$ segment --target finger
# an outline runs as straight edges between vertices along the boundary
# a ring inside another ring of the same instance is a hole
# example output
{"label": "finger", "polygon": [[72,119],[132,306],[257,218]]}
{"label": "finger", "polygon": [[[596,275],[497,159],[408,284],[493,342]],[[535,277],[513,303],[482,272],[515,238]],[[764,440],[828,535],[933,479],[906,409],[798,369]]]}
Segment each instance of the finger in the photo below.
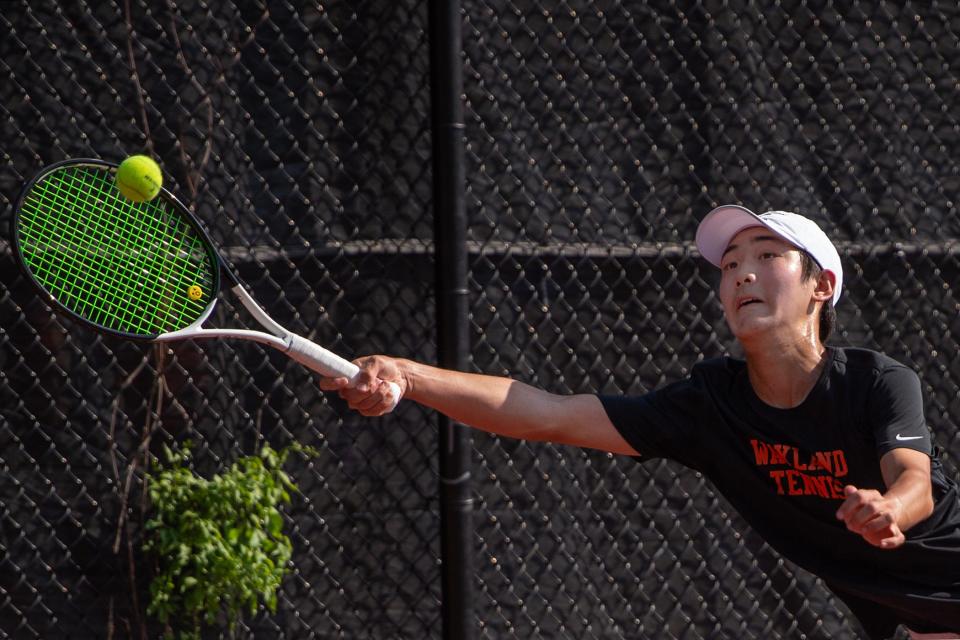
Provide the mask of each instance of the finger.
{"label": "finger", "polygon": [[875,535],[883,533],[885,531],[891,531],[893,523],[888,519],[880,515],[871,520],[869,520],[861,525],[860,528],[864,535]]}
{"label": "finger", "polygon": [[395,384],[381,381],[380,385],[377,392],[371,396],[371,400],[376,398],[376,403],[367,403],[364,407],[364,415],[377,417],[382,416],[393,411],[399,400],[399,395]]}
{"label": "finger", "polygon": [[372,401],[368,398],[367,398],[346,403],[350,409],[364,416],[377,415],[371,413],[377,406],[377,402]]}
{"label": "finger", "polygon": [[340,397],[346,401],[351,408],[367,399],[371,394],[370,390],[362,391],[355,387],[347,387],[340,390],[339,393]]}
{"label": "finger", "polygon": [[880,514],[878,507],[875,503],[868,502],[863,504],[846,519],[848,527],[852,527],[860,531],[864,530],[864,527],[878,517]]}
{"label": "finger", "polygon": [[866,534],[878,534],[886,530],[892,531],[895,525],[892,517],[888,514],[878,514],[877,516],[862,525],[862,531]]}
{"label": "finger", "polygon": [[844,488],[844,493],[846,497],[843,503],[836,513],[837,520],[847,520],[850,513],[855,511],[859,506],[859,491],[852,485],[846,485]]}
{"label": "finger", "polygon": [[846,528],[850,531],[855,533],[859,535],[863,535],[863,523],[855,520],[855,515],[853,516],[849,516],[845,522]]}
{"label": "finger", "polygon": [[378,392],[367,394],[367,395],[353,404],[352,408],[365,413],[372,410],[383,403],[384,399],[382,394]]}
{"label": "finger", "polygon": [[360,368],[360,370],[353,380],[353,384],[359,391],[367,391],[371,390],[378,379],[378,375],[380,367],[375,357],[367,357],[359,359],[355,362]]}
{"label": "finger", "polygon": [[381,416],[393,411],[399,400],[400,396],[399,389],[396,384],[379,380],[376,393],[371,395],[371,400],[375,398],[377,403],[369,403],[364,406],[365,415],[374,416]]}
{"label": "finger", "polygon": [[403,391],[401,391],[400,386],[395,382],[384,381],[381,390],[383,392],[385,400],[389,404],[387,411],[388,412],[395,408],[403,396]]}
{"label": "finger", "polygon": [[862,490],[855,489],[851,486],[844,504],[838,512],[837,517],[858,528],[877,515],[880,511],[882,503],[882,497],[880,493],[872,489]]}
{"label": "finger", "polygon": [[880,541],[879,547],[885,549],[894,549],[901,546],[905,543],[905,535],[898,529],[895,535],[885,538]]}
{"label": "finger", "polygon": [[897,524],[897,520],[893,513],[889,511],[878,510],[874,517],[870,520],[864,523],[864,531],[878,531],[885,528],[896,528]]}
{"label": "finger", "polygon": [[384,415],[391,410],[392,406],[389,402],[383,401],[366,410],[363,415],[370,417],[379,417]]}
{"label": "finger", "polygon": [[381,404],[374,398],[369,398],[364,401],[354,406],[354,409],[364,415],[375,415],[374,411]]}
{"label": "finger", "polygon": [[387,401],[382,401],[366,409],[361,414],[368,417],[380,417],[390,412],[393,408],[393,404]]}
{"label": "finger", "polygon": [[346,387],[349,383],[349,379],[342,377],[331,378],[329,377],[321,377],[319,381],[319,387],[325,391],[336,391]]}

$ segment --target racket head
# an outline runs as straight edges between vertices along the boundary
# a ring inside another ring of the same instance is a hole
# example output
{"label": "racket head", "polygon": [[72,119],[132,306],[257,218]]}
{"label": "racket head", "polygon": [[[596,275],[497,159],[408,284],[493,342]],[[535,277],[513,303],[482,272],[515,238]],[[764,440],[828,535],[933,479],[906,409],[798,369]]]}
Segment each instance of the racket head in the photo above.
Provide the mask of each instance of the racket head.
{"label": "racket head", "polygon": [[136,340],[153,340],[159,335],[202,323],[213,310],[220,287],[223,265],[208,236],[191,212],[165,187],[152,201],[136,202],[125,199],[114,184],[117,164],[95,159],[68,159],[46,167],[26,184],[14,208],[12,243],[14,258],[41,295],[56,311],[99,332]]}

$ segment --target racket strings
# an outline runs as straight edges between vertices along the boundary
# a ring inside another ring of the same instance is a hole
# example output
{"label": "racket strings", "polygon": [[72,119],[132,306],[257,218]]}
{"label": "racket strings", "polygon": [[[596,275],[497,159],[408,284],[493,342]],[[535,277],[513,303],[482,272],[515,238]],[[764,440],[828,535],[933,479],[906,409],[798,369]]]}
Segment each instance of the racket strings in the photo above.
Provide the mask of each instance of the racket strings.
{"label": "racket strings", "polygon": [[[177,292],[171,289],[172,280],[182,277],[190,263],[180,259],[180,270],[176,272],[177,254],[171,246],[170,237],[166,232],[181,234],[185,230],[177,226],[170,227],[171,223],[182,223],[181,217],[158,208],[146,213],[162,215],[127,216],[119,205],[125,202],[114,197],[112,202],[107,201],[107,206],[88,209],[93,214],[87,220],[95,226],[96,238],[106,244],[110,270],[102,275],[118,275],[122,280],[112,282],[115,286],[114,291],[132,293],[135,306],[126,309],[125,319],[136,323],[138,328],[148,330],[155,327],[166,328],[165,321],[172,311],[178,309],[182,312],[173,321],[175,325],[182,324],[183,313],[188,305],[171,306]],[[131,205],[134,210],[144,205]],[[126,260],[127,269],[120,259]],[[87,185],[98,188],[103,185]],[[151,275],[161,275],[157,279]]]}
{"label": "racket strings", "polygon": [[[125,270],[121,260],[122,254],[105,246],[103,240],[110,237],[104,218],[104,209],[91,206],[90,198],[95,185],[87,183],[82,191],[59,175],[51,178],[48,189],[44,189],[37,204],[51,207],[50,211],[57,212],[66,206],[72,195],[88,215],[77,219],[78,224],[74,226],[62,225],[63,220],[56,216],[40,217],[44,224],[42,231],[52,240],[59,240],[58,246],[49,247],[52,251],[39,255],[46,256],[47,273],[44,284],[49,286],[62,302],[71,302],[73,310],[99,324],[125,323],[144,328],[146,318],[133,316],[132,309],[113,304],[116,297],[127,296],[133,303],[143,303],[143,289],[129,286],[121,277]],[[94,269],[93,259],[105,261]],[[71,256],[73,260],[62,260],[65,255]],[[137,268],[137,263],[130,263],[131,268]]]}
{"label": "racket strings", "polygon": [[[73,182],[65,181],[62,174],[55,174],[33,191],[25,206],[28,211],[33,207],[44,207],[46,215],[24,216],[22,235],[29,237],[30,223],[36,221],[42,224],[38,236],[47,240],[47,251],[35,253],[43,269],[34,270],[43,283],[61,302],[92,321],[105,324],[105,317],[122,322],[129,321],[119,315],[123,311],[110,304],[114,296],[133,293],[125,291],[117,276],[121,272],[114,260],[119,259],[108,251],[97,251],[98,236],[97,222],[102,218],[97,209],[89,207],[90,185],[81,190]],[[91,215],[78,217],[75,225],[64,224],[62,213],[72,198]],[[93,260],[105,260],[110,270],[94,268]],[[39,209],[34,208],[33,213],[40,213]]]}
{"label": "racket strings", "polygon": [[[24,200],[18,222],[24,260],[39,283],[65,307],[89,321],[112,330],[141,335],[152,335],[185,327],[200,317],[209,303],[215,278],[214,267],[204,239],[195,231],[182,214],[162,199],[144,203],[133,203],[119,196],[108,170],[89,167],[68,167],[54,172],[36,183]],[[203,293],[195,299],[186,293],[192,285]]]}

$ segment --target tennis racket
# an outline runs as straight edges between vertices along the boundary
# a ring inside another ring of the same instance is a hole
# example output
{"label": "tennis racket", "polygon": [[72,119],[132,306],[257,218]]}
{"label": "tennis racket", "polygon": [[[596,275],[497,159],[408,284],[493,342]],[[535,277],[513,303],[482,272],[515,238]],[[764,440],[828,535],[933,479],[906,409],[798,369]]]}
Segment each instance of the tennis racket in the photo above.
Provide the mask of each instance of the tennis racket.
{"label": "tennis racket", "polygon": [[[53,308],[71,319],[103,333],[134,340],[160,342],[196,338],[235,338],[266,344],[324,376],[355,379],[360,369],[354,364],[279,325],[253,299],[225,263],[195,216],[165,188],[154,200],[136,203],[123,197],[115,185],[116,164],[92,159],[70,159],[46,167],[25,186],[14,211],[13,244],[15,259]],[[202,326],[214,311],[223,282],[267,332],[225,328],[209,329]],[[388,385],[394,407],[400,399],[400,388],[391,381]]]}

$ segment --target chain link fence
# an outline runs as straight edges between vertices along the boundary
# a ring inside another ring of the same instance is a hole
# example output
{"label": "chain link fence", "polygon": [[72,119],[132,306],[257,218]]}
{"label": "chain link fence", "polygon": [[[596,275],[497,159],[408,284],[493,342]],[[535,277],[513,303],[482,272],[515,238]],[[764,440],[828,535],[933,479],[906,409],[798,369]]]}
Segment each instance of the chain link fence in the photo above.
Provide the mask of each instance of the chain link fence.
{"label": "chain link fence", "polygon": [[[835,342],[879,349],[917,369],[924,383],[928,420],[953,472],[960,452],[957,345],[960,329],[952,284],[960,276],[956,102],[960,91],[960,8],[948,2],[782,2],[763,7],[746,0],[526,2],[463,2],[472,348],[474,370],[509,375],[556,392],[639,393],[684,376],[698,359],[737,351],[714,295],[716,275],[692,249],[696,222],[718,202],[794,210],[816,217],[837,243],[848,274]],[[202,219],[243,281],[280,322],[350,357],[376,351],[435,361],[428,9],[420,2],[42,2],[15,0],[0,11],[3,238],[19,188],[41,166],[69,156],[117,160],[138,151],[160,158],[169,184]],[[238,638],[407,638],[440,636],[436,418],[410,402],[382,420],[359,419],[297,365],[251,344],[215,342],[148,347],[98,336],[61,321],[32,293],[0,245],[0,638],[155,638],[161,631],[145,614],[151,560],[142,553],[144,454],[166,443],[193,441],[197,470],[210,474],[266,441],[278,447],[295,440],[320,449],[318,458],[289,468],[302,490],[285,513],[295,558],[275,615],[262,611],[239,628]],[[819,581],[783,560],[755,535],[702,476],[669,462],[638,464],[623,457],[474,434],[477,572],[474,613],[480,638],[856,638],[860,627]],[[243,325],[243,313],[224,303],[215,321]]]}

